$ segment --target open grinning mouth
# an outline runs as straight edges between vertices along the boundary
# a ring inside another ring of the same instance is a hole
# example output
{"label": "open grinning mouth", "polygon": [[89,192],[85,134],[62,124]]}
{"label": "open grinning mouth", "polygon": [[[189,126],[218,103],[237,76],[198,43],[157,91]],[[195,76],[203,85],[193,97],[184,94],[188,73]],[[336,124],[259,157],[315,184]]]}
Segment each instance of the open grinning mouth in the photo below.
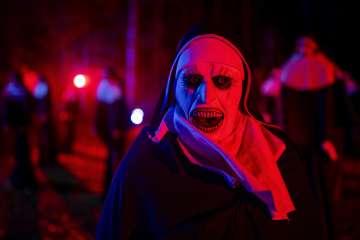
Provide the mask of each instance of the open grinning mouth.
{"label": "open grinning mouth", "polygon": [[221,125],[224,119],[224,114],[220,110],[213,108],[196,108],[191,112],[190,116],[190,120],[196,128],[197,128],[204,132],[210,133],[216,131]]}

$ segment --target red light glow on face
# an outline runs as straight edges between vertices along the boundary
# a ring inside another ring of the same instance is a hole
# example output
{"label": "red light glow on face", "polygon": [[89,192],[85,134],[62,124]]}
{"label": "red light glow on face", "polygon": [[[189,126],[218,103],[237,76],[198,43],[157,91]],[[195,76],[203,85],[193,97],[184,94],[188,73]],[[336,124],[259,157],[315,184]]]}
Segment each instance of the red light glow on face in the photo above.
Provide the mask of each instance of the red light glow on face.
{"label": "red light glow on face", "polygon": [[79,74],[75,76],[73,80],[74,85],[78,88],[82,88],[86,86],[87,84],[87,80],[86,76],[82,74]]}

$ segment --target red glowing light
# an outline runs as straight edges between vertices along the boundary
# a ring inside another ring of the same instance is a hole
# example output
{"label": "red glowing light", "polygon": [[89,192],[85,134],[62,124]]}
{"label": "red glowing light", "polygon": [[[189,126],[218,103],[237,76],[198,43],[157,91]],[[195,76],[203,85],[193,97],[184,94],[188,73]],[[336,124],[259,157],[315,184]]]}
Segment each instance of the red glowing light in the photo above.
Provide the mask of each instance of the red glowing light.
{"label": "red glowing light", "polygon": [[75,76],[73,80],[74,85],[78,88],[82,88],[86,86],[87,84],[87,80],[86,76],[82,74],[79,74]]}

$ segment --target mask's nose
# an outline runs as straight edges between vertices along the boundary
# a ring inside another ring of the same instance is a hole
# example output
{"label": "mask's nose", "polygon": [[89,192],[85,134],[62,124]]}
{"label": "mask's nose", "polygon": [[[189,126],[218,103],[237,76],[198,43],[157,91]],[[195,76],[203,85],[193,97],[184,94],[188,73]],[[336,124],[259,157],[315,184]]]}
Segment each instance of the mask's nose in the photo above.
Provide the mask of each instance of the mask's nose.
{"label": "mask's nose", "polygon": [[216,95],[216,91],[215,86],[213,86],[212,82],[206,81],[205,81],[201,83],[198,89],[198,94],[200,98],[201,103],[204,104],[210,103],[215,99]]}

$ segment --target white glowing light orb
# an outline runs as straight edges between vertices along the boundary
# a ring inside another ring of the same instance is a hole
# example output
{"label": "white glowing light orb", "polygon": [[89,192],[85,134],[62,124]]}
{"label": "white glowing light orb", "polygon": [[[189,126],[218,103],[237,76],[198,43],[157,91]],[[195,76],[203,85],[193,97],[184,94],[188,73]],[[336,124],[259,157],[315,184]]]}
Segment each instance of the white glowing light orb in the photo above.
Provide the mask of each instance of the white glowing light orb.
{"label": "white glowing light orb", "polygon": [[79,74],[75,76],[73,81],[74,85],[78,88],[82,88],[86,86],[87,82],[87,80],[85,76],[86,75],[80,74]]}
{"label": "white glowing light orb", "polygon": [[136,108],[132,111],[131,116],[131,122],[137,125],[141,124],[143,121],[144,114],[143,110],[139,108]]}

